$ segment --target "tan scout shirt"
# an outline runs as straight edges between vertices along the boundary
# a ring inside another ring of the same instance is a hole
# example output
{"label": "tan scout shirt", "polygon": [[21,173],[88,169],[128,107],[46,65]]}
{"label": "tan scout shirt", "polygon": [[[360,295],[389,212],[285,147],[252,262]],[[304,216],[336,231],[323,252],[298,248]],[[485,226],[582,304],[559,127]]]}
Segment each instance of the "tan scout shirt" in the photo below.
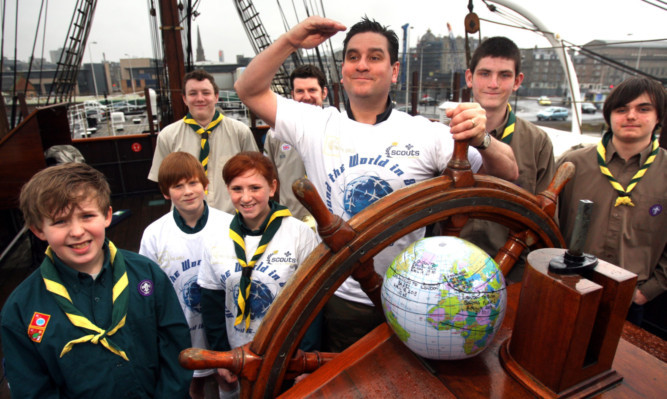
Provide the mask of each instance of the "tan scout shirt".
{"label": "tan scout shirt", "polygon": [[[509,145],[512,149],[519,169],[519,177],[514,183],[523,188],[532,194],[537,194],[547,188],[555,172],[553,146],[547,134],[541,129],[529,122],[517,117],[514,134]],[[462,230],[460,237],[472,242],[494,257],[507,240],[509,233],[509,229],[499,224],[483,220],[470,220]],[[515,267],[510,275],[512,281],[517,282],[521,280],[523,269],[522,264]],[[506,125],[510,114],[506,113],[505,119],[500,128],[489,133],[498,140],[502,135],[502,131]]]}
{"label": "tan scout shirt", "polygon": [[[574,178],[566,184],[559,198],[559,208],[560,226],[567,244],[570,241],[579,200],[586,199],[594,202],[588,236],[584,251],[637,274],[639,288],[648,300],[652,300],[667,289],[667,151],[660,149],[653,164],[649,167],[642,179],[631,192],[631,198],[635,206],[613,206],[618,195],[604,175],[600,171],[598,163],[596,146],[566,152],[558,164],[569,161],[574,163],[576,170]],[[650,146],[626,162],[621,158],[610,140],[607,148],[606,161],[612,174],[624,188],[628,183],[648,157]]]}
{"label": "tan scout shirt", "polygon": [[301,204],[295,196],[292,190],[292,186],[293,182],[306,176],[305,167],[298,153],[294,147],[275,138],[272,129],[267,133],[264,145],[264,153],[275,165],[280,181],[279,202],[284,205],[289,209],[293,216],[302,221],[311,214]]}
{"label": "tan scout shirt", "polygon": [[[225,116],[220,123],[211,133],[209,139],[210,152],[207,176],[210,182],[208,188],[207,201],[209,205],[217,209],[233,214],[235,210],[222,177],[222,169],[225,163],[233,156],[242,151],[259,151],[253,135],[248,126],[241,122]],[[198,159],[201,148],[200,136],[189,126],[180,120],[165,127],[158,135],[152,165],[147,179],[157,182],[159,168],[164,158],[171,152],[182,151],[190,153]]]}

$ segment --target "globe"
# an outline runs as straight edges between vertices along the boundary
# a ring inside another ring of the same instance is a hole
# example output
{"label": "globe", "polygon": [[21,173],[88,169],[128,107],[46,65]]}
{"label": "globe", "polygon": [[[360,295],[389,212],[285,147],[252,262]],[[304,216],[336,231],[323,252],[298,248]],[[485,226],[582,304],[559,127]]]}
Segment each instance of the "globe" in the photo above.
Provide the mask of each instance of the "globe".
{"label": "globe", "polygon": [[477,355],[487,347],[501,326],[505,313],[507,299],[504,278],[495,261],[477,246],[460,238],[447,236],[440,236],[421,239],[413,243],[397,256],[386,272],[381,293],[383,308],[388,323],[401,341],[416,354],[429,359],[446,360],[462,359]]}

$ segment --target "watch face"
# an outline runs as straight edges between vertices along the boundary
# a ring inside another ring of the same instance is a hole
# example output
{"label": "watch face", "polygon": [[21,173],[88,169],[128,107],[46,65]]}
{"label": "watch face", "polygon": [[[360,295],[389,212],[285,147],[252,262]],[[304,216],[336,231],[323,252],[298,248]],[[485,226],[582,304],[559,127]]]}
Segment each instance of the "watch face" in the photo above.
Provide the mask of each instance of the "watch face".
{"label": "watch face", "polygon": [[481,144],[477,146],[473,146],[477,149],[483,150],[487,148],[490,144],[491,140],[489,133],[486,133]]}

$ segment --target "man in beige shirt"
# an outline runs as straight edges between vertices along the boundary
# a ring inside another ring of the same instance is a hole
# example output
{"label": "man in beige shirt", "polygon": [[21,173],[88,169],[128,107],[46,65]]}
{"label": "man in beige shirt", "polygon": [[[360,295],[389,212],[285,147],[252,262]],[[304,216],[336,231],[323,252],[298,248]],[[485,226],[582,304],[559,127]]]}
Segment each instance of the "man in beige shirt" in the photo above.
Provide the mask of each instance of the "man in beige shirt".
{"label": "man in beige shirt", "polygon": [[[296,149],[291,145],[274,137],[273,129],[271,129],[266,137],[264,145],[264,153],[275,165],[280,181],[279,202],[288,207],[293,216],[303,221],[307,220],[310,214],[296,198],[292,190],[292,182],[306,175],[305,167]],[[326,86],[326,78],[323,72],[314,65],[307,64],[297,67],[290,75],[291,94],[293,100],[321,107],[328,93]]]}
{"label": "man in beige shirt", "polygon": [[563,156],[559,163],[569,161],[575,164],[576,170],[574,178],[565,186],[559,198],[559,211],[560,225],[566,241],[570,241],[579,200],[586,199],[594,202],[588,235],[584,251],[630,271],[638,275],[637,289],[627,319],[640,326],[643,316],[643,305],[667,291],[667,216],[665,210],[667,206],[667,151],[659,147],[656,135],[665,112],[667,101],[664,88],[656,82],[644,77],[633,77],[620,84],[609,96],[605,102],[603,110],[604,118],[610,128],[604,135],[599,145],[571,151]]}
{"label": "man in beige shirt", "polygon": [[222,177],[222,168],[229,158],[242,151],[259,151],[254,137],[248,126],[241,122],[223,115],[216,107],[219,90],[212,75],[203,70],[194,70],[184,76],[183,100],[189,111],[186,117],[165,127],[158,136],[152,165],[147,179],[158,182],[158,171],[163,159],[170,153],[178,151],[188,152],[198,158],[204,167],[210,183],[206,195],[207,205],[229,213],[235,212]]}

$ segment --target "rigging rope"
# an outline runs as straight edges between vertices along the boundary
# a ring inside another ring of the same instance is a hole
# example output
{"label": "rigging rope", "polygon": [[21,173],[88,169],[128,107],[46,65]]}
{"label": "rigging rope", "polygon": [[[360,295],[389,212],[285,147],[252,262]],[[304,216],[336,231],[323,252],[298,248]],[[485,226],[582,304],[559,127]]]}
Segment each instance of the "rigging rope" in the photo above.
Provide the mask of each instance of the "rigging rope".
{"label": "rigging rope", "polygon": [[[24,94],[28,95],[27,94],[28,90],[28,86],[34,59],[34,55],[41,22],[42,13],[44,6],[45,0],[42,0],[40,8],[36,30],[31,53],[27,75],[25,77]],[[44,66],[40,65],[40,69]],[[43,59],[41,63],[43,64]],[[92,70],[92,63],[91,68]],[[22,116],[25,117],[26,115]]]}
{"label": "rigging rope", "polygon": [[[46,0],[46,5],[44,15],[44,26],[42,38],[42,46],[41,59],[44,60],[44,56],[46,40],[46,30],[48,18],[47,19],[48,13],[48,0]],[[39,73],[39,81],[40,93],[42,92],[43,82],[43,77],[44,63],[42,62],[40,66]],[[42,96],[41,93],[38,98],[38,105],[40,104],[40,100]]]}

